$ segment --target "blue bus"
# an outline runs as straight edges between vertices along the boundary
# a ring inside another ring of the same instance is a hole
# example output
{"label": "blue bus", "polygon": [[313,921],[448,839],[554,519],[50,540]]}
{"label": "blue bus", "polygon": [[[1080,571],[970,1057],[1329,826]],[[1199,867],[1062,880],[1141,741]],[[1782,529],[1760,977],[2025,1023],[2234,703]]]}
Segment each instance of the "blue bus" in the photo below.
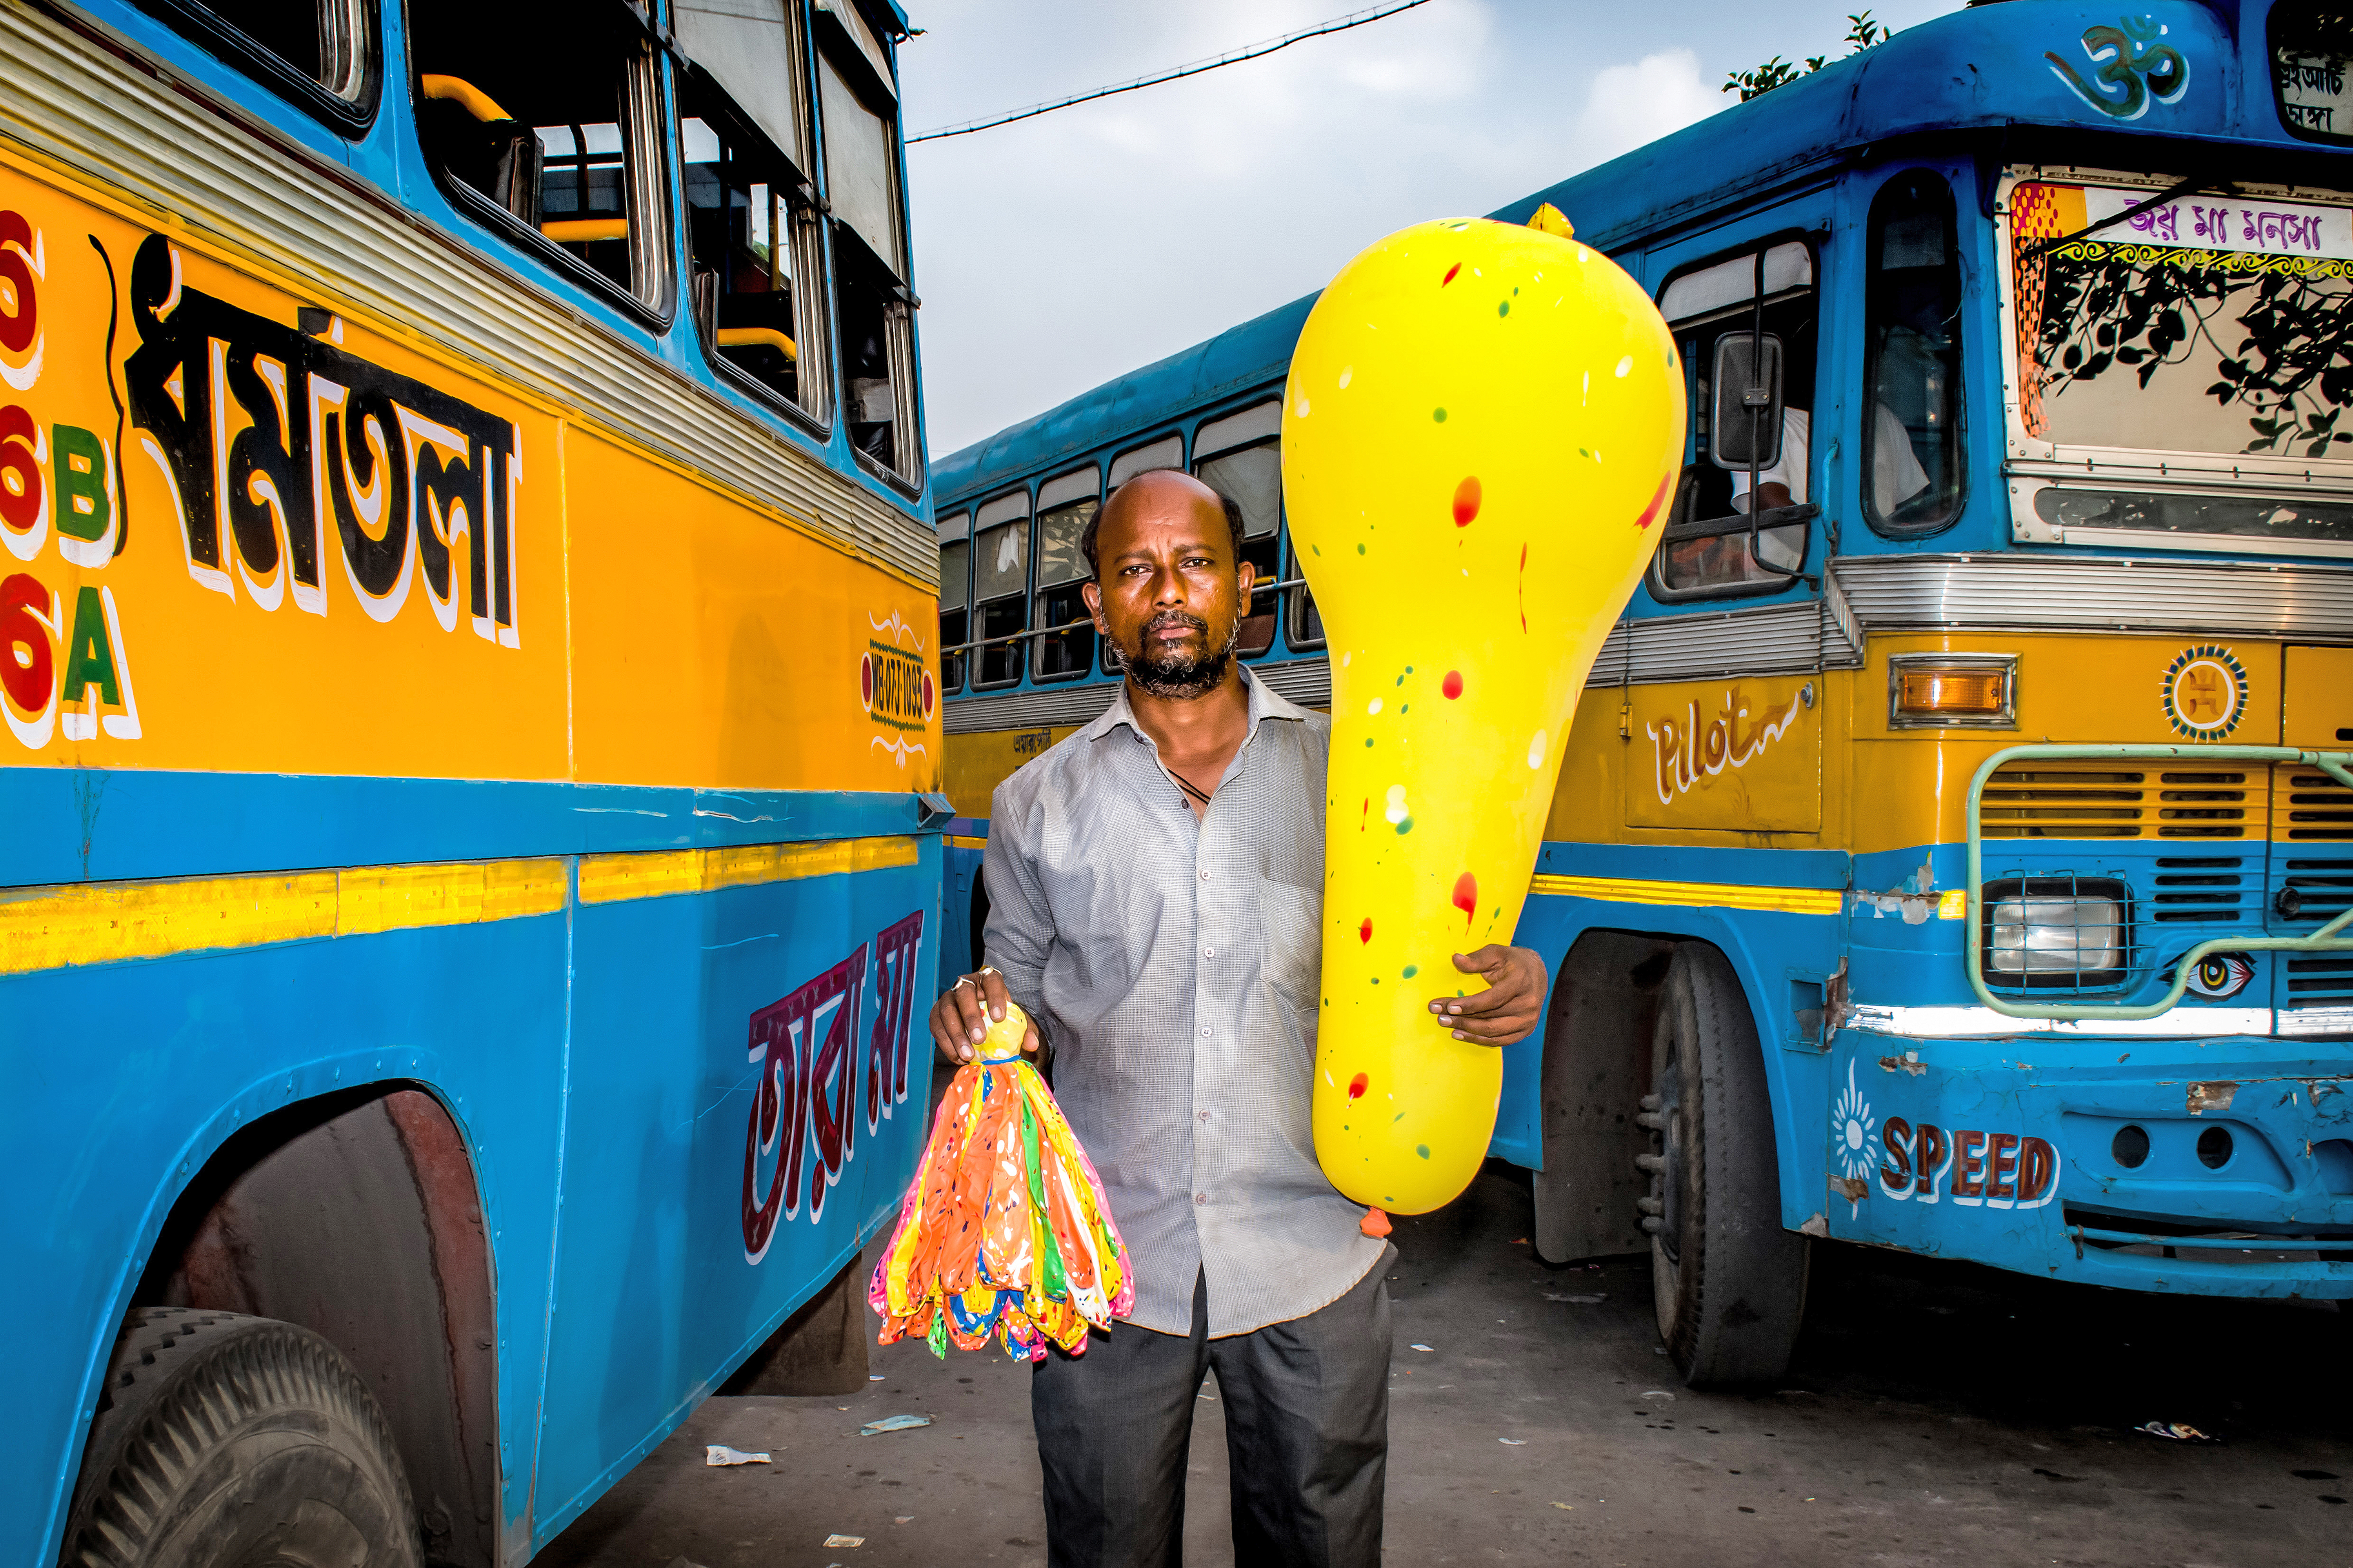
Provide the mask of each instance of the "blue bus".
{"label": "blue bus", "polygon": [[[1555,976],[1546,1028],[1508,1053],[1492,1154],[1533,1172],[1537,1248],[1551,1259],[1649,1252],[1662,1338],[1693,1384],[1769,1379],[1788,1363],[1815,1240],[1838,1239],[2147,1292],[2347,1299],[2353,1283],[2353,92],[2346,14],[2306,0],[2163,0],[2128,11],[2052,0],[1947,15],[1496,213],[1520,222],[1546,202],[1650,289],[1689,366],[1691,445],[1657,559],[1609,637],[1581,701],[1517,942],[1544,952]],[[976,952],[987,899],[977,871],[993,785],[1107,705],[1118,679],[1078,605],[1079,532],[1109,489],[1145,468],[1185,468],[1240,502],[1260,583],[1237,652],[1273,688],[1305,704],[1328,702],[1331,649],[1283,523],[1277,416],[1303,299],[1008,429],[935,464],[949,824],[943,942],[955,963]]]}
{"label": "blue bus", "polygon": [[892,1215],[920,1150],[928,1056],[913,1016],[934,993],[943,828],[935,569],[919,405],[895,53],[908,23],[888,0],[89,0],[0,13],[0,1146],[11,1174],[0,1242],[24,1275],[15,1345],[0,1373],[0,1559],[12,1563],[507,1565],[524,1563],[717,1388],[835,1393],[866,1385],[860,1249]]}

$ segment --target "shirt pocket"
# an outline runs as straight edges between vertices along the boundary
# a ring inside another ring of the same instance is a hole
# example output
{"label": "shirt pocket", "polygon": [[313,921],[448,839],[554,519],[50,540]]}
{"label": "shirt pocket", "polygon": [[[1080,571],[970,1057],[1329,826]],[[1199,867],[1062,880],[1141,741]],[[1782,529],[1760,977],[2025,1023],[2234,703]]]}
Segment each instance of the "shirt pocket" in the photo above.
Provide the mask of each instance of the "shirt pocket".
{"label": "shirt pocket", "polygon": [[1314,1017],[1321,967],[1321,890],[1263,878],[1260,885],[1261,971],[1265,980],[1303,1021]]}

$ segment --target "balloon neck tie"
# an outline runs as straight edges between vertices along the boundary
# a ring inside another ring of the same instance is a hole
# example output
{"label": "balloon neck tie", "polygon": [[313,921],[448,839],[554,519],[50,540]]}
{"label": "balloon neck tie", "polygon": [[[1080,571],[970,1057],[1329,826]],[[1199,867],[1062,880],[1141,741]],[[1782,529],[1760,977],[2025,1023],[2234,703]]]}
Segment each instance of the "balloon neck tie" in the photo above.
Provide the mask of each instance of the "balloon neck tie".
{"label": "balloon neck tie", "polygon": [[978,1058],[984,1066],[997,1066],[1008,1065],[1021,1059],[1022,1053],[1018,1049],[1003,1055],[993,1055],[984,1054]]}

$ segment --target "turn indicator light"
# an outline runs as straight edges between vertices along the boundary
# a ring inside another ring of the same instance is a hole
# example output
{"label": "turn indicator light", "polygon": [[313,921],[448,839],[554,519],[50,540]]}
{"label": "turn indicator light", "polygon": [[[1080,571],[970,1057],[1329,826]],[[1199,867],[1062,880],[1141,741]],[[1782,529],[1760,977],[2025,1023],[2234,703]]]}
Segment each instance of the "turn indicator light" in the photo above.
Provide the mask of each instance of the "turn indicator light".
{"label": "turn indicator light", "polygon": [[1974,728],[2015,728],[2017,659],[2013,655],[1895,655],[1889,662],[1889,721],[1892,728],[1951,727]]}

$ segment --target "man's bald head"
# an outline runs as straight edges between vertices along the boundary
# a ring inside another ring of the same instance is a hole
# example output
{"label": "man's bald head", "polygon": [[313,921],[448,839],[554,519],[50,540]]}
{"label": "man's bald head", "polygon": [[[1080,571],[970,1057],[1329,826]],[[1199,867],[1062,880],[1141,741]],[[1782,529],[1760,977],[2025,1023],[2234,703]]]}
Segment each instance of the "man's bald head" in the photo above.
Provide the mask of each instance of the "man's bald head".
{"label": "man's bald head", "polygon": [[1211,512],[1223,516],[1234,561],[1239,561],[1244,521],[1239,503],[1176,468],[1154,468],[1140,472],[1121,485],[1082,532],[1081,547],[1093,577],[1101,581],[1100,540],[1106,526],[1126,527],[1144,516],[1198,511],[1205,521]]}

